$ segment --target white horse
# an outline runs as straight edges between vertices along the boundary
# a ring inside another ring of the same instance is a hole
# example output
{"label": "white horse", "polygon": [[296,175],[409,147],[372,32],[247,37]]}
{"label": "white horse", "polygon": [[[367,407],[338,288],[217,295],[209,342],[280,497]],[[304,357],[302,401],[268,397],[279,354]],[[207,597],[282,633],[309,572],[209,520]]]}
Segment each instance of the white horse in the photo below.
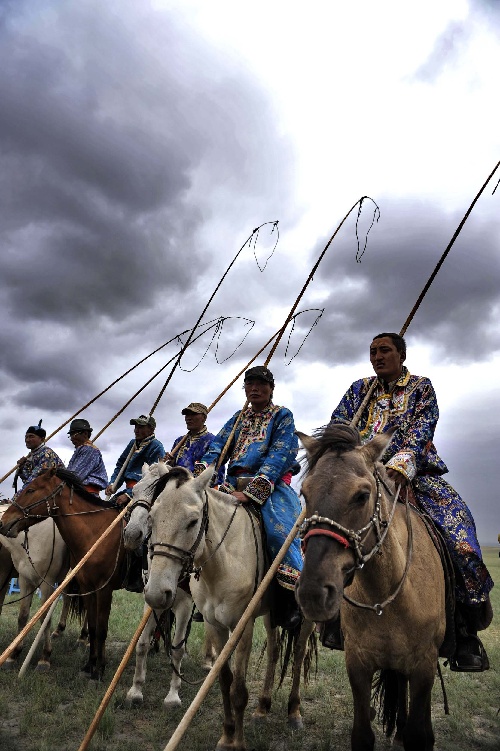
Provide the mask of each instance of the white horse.
{"label": "white horse", "polygon": [[[135,505],[125,531],[124,537],[125,547],[130,550],[135,550],[142,544],[150,531],[149,508],[152,502],[155,481],[170,470],[162,461],[149,466],[144,464],[142,472],[142,478],[133,489],[133,497],[138,505]],[[179,588],[171,608],[175,618],[175,631],[172,639],[171,660],[173,669],[169,691],[163,702],[166,709],[182,706],[179,692],[181,684],[181,665],[186,649],[186,636],[189,626],[193,609],[193,601],[189,593],[183,589]],[[127,706],[143,703],[143,687],[146,679],[147,657],[151,643],[151,639],[156,623],[167,609],[156,610],[150,617],[139,639],[136,649],[136,664],[132,685],[127,694],[125,702]],[[205,639],[203,668],[210,671],[214,658],[213,646]],[[150,607],[145,604],[145,610]]]}
{"label": "white horse", "polygon": [[[214,639],[217,651],[221,651],[246,608],[265,572],[265,559],[259,523],[242,504],[237,503],[234,498],[209,487],[214,468],[209,467],[196,479],[183,467],[175,467],[157,482],[154,501],[150,512],[152,528],[150,549],[152,559],[149,578],[145,588],[146,603],[157,609],[169,607],[178,592],[178,582],[194,565],[197,576],[191,578],[191,587],[194,601],[204,617],[207,629]],[[248,696],[246,685],[246,673],[251,650],[254,621],[257,616],[263,615],[267,634],[267,667],[263,688],[254,717],[261,718],[268,714],[271,704],[271,694],[278,655],[277,629],[271,629],[268,598],[266,594],[248,622],[235,650],[233,672],[228,662],[222,667],[219,678],[224,708],[223,734],[217,745],[218,751],[245,751],[243,722]],[[313,623],[304,622],[295,650],[292,686],[288,704],[288,723],[294,729],[302,727],[299,687],[301,668]]]}
{"label": "white horse", "polygon": [[[24,532],[13,538],[2,537],[0,545],[0,613],[4,604],[4,600],[12,577],[17,575],[19,582],[19,600],[18,633],[22,630],[28,621],[33,595],[40,588],[42,605],[53,592],[55,583],[62,581],[68,571],[69,557],[66,546],[52,520],[48,519],[31,529],[26,539]],[[52,650],[51,637],[51,624],[49,621],[44,636],[42,656],[37,665],[37,670],[49,670],[50,660]],[[66,602],[57,628],[52,636],[58,636],[64,631],[69,603]],[[23,648],[22,641],[5,662],[5,667],[13,667]]]}

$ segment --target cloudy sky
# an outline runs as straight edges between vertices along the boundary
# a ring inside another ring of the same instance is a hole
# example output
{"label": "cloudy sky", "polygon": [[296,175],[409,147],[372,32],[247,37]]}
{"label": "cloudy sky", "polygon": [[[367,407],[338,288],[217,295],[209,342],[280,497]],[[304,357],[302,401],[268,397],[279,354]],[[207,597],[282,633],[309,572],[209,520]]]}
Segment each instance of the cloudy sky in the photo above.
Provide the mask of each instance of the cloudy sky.
{"label": "cloudy sky", "polygon": [[[255,226],[279,220],[280,242],[265,265],[277,237],[266,224],[254,248],[248,242],[204,317],[226,316],[216,354],[210,331],[188,350],[157,408],[157,436],[169,447],[185,426],[179,412],[192,400],[210,403],[283,322],[325,244],[348,209],[365,194],[381,209],[360,263],[356,262],[355,214],[346,222],[304,295],[298,310],[324,308],[324,315],[292,360],[317,313],[301,315],[285,357],[285,337],[269,365],[277,379],[276,401],[292,408],[298,428],[307,432],[324,423],[352,380],[370,374],[367,348],[375,332],[400,329],[469,204],[500,157],[497,109],[500,60],[500,9],[494,0],[424,0],[418,4],[394,0],[346,2],[267,2],[96,0],[5,0],[0,6],[0,300],[3,318],[0,334],[1,474],[7,473],[23,453],[25,428],[41,419],[49,433],[131,366],[170,339],[175,340],[126,377],[84,412],[97,433],[178,350],[177,334],[193,326],[222,275]],[[497,462],[500,343],[500,189],[492,196],[500,171],[483,194],[407,332],[409,370],[433,379],[442,412],[435,443],[450,469],[449,478],[471,506],[482,543],[494,543],[500,526],[494,468]],[[170,370],[169,365],[98,439],[109,471],[131,434],[129,418],[150,410]],[[239,383],[214,408],[208,424],[214,432],[244,401]],[[50,441],[65,461],[73,451],[64,429]],[[367,201],[358,226],[362,237],[373,217]],[[11,477],[0,486],[3,496],[11,495]],[[227,360],[246,333],[244,344]]]}

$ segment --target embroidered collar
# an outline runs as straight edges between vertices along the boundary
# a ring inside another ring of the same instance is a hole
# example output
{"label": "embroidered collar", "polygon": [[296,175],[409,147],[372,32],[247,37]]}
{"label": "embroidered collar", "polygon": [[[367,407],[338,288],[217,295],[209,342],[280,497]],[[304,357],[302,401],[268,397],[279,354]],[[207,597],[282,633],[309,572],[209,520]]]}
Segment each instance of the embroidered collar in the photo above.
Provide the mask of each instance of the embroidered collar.
{"label": "embroidered collar", "polygon": [[407,368],[403,366],[400,376],[395,380],[391,381],[387,383],[382,379],[378,378],[378,382],[384,393],[392,393],[397,386],[404,387],[407,383],[410,377],[410,374]]}
{"label": "embroidered collar", "polygon": [[272,414],[277,408],[271,400],[266,407],[262,411],[256,412],[252,409],[251,404],[245,411],[243,417],[252,419],[257,417],[261,418]]}

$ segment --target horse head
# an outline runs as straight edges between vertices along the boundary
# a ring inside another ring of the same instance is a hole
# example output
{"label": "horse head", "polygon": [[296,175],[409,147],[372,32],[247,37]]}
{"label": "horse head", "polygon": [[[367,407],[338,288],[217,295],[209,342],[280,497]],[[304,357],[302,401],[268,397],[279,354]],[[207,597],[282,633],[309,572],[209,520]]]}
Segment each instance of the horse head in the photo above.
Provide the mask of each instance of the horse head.
{"label": "horse head", "polygon": [[57,468],[52,468],[43,472],[25,487],[11,504],[4,514],[0,523],[0,534],[9,537],[16,537],[20,532],[50,516],[54,515],[57,510],[57,494],[62,491],[65,483],[56,476]]}
{"label": "horse head", "polygon": [[304,565],[297,588],[297,598],[306,618],[315,621],[324,621],[337,617],[345,587],[351,583],[356,568],[360,568],[363,554],[376,543],[376,510],[380,492],[379,472],[383,472],[383,468],[377,469],[377,462],[392,437],[392,431],[378,435],[362,447],[358,431],[349,425],[328,425],[317,438],[297,433],[306,451],[308,464],[301,490],[306,504],[307,517],[302,528]]}
{"label": "horse head", "polygon": [[148,536],[151,530],[149,511],[153,503],[153,498],[156,486],[159,480],[169,473],[170,467],[162,461],[159,461],[150,465],[143,464],[142,471],[142,477],[133,488],[132,495],[133,502],[130,518],[124,530],[124,544],[126,549],[133,550],[137,549],[144,541]]}
{"label": "horse head", "polygon": [[155,609],[162,609],[170,607],[175,597],[178,581],[190,575],[195,556],[204,549],[204,537],[208,522],[208,503],[207,494],[213,474],[213,467],[211,466],[194,479],[189,471],[182,467],[175,467],[158,481],[150,514],[152,524],[150,550],[151,563],[149,579],[144,591],[146,602]]}

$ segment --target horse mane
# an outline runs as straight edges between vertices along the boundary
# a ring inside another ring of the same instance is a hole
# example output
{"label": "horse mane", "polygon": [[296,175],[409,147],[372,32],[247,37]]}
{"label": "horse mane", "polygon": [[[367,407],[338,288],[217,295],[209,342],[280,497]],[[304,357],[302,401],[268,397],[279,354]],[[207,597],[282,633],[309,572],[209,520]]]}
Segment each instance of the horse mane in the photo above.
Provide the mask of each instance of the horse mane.
{"label": "horse mane", "polygon": [[108,501],[104,501],[94,494],[86,490],[82,483],[80,478],[74,473],[64,468],[60,467],[56,469],[55,476],[64,481],[83,499],[95,505],[101,506],[107,508],[111,507]]}
{"label": "horse mane", "polygon": [[192,474],[185,468],[181,466],[175,466],[166,474],[157,479],[154,483],[153,497],[152,502],[156,500],[161,492],[165,489],[167,483],[173,479],[176,480],[176,488],[178,488],[192,478]]}
{"label": "horse mane", "polygon": [[346,423],[331,423],[315,432],[314,437],[316,440],[316,447],[308,458],[308,471],[311,471],[315,466],[320,458],[329,452],[335,452],[337,456],[350,451],[361,445],[361,441],[359,433],[357,429]]}

